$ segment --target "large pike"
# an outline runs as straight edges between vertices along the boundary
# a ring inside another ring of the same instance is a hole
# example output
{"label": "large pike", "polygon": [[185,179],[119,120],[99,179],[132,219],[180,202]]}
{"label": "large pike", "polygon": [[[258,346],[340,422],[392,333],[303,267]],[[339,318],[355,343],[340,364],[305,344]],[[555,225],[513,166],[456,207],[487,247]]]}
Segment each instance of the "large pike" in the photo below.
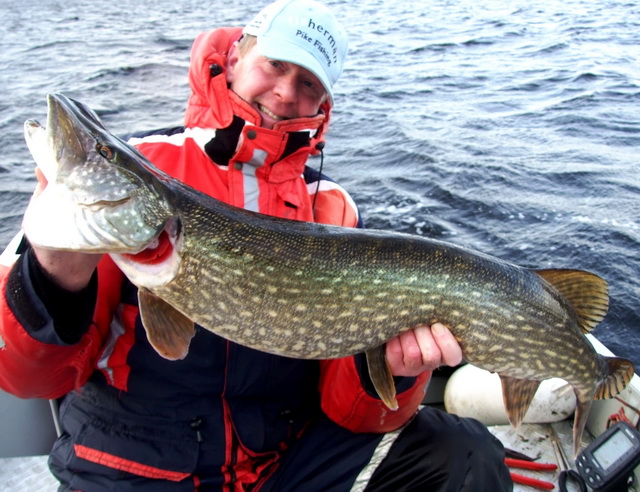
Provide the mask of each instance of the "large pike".
{"label": "large pike", "polygon": [[296,358],[329,359],[366,351],[371,375],[380,396],[391,409],[397,407],[393,385],[384,356],[384,342],[402,331],[426,323],[442,322],[451,328],[468,362],[501,375],[505,407],[514,426],[520,423],[541,380],[558,376],[571,384],[578,399],[573,435],[576,453],[593,398],[608,398],[621,391],[634,373],[633,364],[626,359],[601,357],[584,336],[604,317],[608,307],[607,283],[592,273],[574,270],[529,270],[483,254],[419,236],[372,230],[361,230],[279,219],[235,208],[196,191],[159,171],[138,151],[109,133],[91,109],[62,95],[49,95],[47,129],[32,121],[25,122],[25,134],[31,152],[49,183],[44,192],[30,203],[22,223],[30,243],[46,248],[109,254],[139,290],[139,306],[148,339],[161,355],[174,360],[185,356],[196,324],[235,342],[266,352]]}

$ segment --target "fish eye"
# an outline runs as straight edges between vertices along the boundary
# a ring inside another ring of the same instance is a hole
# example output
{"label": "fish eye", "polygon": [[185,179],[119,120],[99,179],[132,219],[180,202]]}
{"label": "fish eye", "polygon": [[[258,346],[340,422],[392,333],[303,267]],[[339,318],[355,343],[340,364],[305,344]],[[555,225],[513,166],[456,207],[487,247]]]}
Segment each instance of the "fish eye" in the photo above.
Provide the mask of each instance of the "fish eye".
{"label": "fish eye", "polygon": [[113,158],[113,152],[111,148],[106,145],[100,144],[98,144],[98,151],[101,156],[109,160]]}

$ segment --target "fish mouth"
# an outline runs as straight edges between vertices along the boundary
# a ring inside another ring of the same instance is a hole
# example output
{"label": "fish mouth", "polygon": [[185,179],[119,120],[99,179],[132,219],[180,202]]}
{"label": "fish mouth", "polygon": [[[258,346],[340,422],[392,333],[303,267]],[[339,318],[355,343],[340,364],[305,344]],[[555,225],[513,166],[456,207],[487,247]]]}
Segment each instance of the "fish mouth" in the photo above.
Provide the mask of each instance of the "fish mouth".
{"label": "fish mouth", "polygon": [[69,99],[58,94],[47,94],[47,100],[48,110],[46,128],[34,119],[27,120],[24,125],[24,134],[27,145],[35,160],[48,182],[55,181],[59,173],[87,159],[89,149],[93,148],[92,130],[104,130],[104,126],[95,112],[83,104]]}
{"label": "fish mouth", "polygon": [[174,252],[174,246],[166,230],[163,230],[157,238],[149,244],[146,248],[139,252],[134,254],[121,254],[121,256],[132,262],[148,265],[156,265],[165,262]]}
{"label": "fish mouth", "polygon": [[181,220],[177,216],[169,219],[158,236],[143,249],[136,253],[119,253],[110,255],[135,285],[143,285],[148,288],[164,286],[174,279],[180,270],[184,237]]}
{"label": "fish mouth", "polygon": [[25,122],[24,127],[24,134],[27,145],[38,167],[42,172],[45,178],[48,182],[52,182],[56,179],[58,168],[58,164],[56,160],[56,152],[50,144],[49,146],[50,135],[46,128],[41,125],[38,121],[30,119]]}
{"label": "fish mouth", "polygon": [[107,132],[97,114],[83,104],[60,94],[48,94],[48,112],[46,128],[34,120],[28,120],[24,126],[25,139],[37,165],[47,182],[31,201],[23,217],[23,229],[32,245],[43,248],[92,253],[119,253],[134,254],[144,250],[158,237],[172,212],[161,191],[152,188],[151,164],[135,149]]}

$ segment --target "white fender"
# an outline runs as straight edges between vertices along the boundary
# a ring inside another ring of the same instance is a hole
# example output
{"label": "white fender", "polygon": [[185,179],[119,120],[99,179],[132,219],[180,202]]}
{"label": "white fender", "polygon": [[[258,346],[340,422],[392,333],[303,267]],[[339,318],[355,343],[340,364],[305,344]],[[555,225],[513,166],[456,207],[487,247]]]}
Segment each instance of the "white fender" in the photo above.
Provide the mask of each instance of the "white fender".
{"label": "white fender", "polygon": [[[502,386],[498,375],[468,364],[456,370],[450,377],[445,388],[444,402],[447,412],[461,416],[474,418],[487,425],[502,425],[509,424],[502,397]],[[576,405],[576,400],[573,390],[569,384],[560,378],[553,378],[541,382],[541,383],[523,421],[527,423],[549,423],[563,420],[574,413]]]}

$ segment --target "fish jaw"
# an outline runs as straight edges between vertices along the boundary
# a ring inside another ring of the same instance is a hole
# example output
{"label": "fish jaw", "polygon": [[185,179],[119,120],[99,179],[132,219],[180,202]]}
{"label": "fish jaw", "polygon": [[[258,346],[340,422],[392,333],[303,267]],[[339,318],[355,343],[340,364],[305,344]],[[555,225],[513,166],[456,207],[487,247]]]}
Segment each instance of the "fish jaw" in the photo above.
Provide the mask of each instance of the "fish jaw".
{"label": "fish jaw", "polygon": [[180,220],[175,218],[168,221],[160,235],[143,250],[135,254],[110,254],[113,260],[133,284],[141,288],[143,287],[151,291],[168,285],[179,274],[182,264],[182,254],[184,238]]}
{"label": "fish jaw", "polygon": [[58,166],[53,148],[49,143],[48,138],[48,131],[36,121],[30,119],[25,122],[24,127],[24,134],[27,145],[38,167],[42,172],[48,182],[55,182],[56,179]]}
{"label": "fish jaw", "polygon": [[91,253],[138,253],[156,239],[172,215],[168,203],[154,187],[155,182],[149,171],[150,164],[139,152],[107,132],[96,114],[85,106],[61,95],[48,95],[47,129],[32,120],[25,122],[25,136],[29,149],[47,181],[46,189],[33,197],[24,215],[23,228],[31,244],[44,248]]}

